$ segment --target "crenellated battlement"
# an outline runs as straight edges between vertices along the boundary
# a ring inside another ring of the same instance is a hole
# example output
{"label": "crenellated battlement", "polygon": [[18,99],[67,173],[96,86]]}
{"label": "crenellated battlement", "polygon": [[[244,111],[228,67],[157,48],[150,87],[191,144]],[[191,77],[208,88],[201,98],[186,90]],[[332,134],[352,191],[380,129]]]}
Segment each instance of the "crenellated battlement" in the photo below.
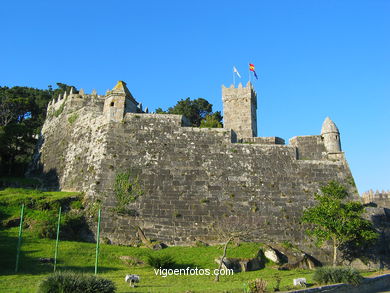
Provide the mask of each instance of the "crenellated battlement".
{"label": "crenellated battlement", "polygon": [[371,190],[364,192],[362,195],[362,199],[365,204],[374,203],[381,207],[386,208],[390,208],[390,190],[388,191],[383,191],[385,190],[380,191],[376,190],[375,192],[372,190]]}

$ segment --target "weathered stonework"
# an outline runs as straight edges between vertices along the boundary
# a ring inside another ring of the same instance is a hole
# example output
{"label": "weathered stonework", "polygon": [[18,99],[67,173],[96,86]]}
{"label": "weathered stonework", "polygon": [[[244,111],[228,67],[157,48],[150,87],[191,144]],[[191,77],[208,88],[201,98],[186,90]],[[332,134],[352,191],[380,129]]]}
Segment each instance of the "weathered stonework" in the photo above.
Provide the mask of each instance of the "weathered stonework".
{"label": "weathered stonework", "polygon": [[234,134],[233,139],[234,141],[236,137],[239,142],[244,138],[257,137],[257,118],[256,114],[257,106],[257,95],[250,82],[248,82],[247,86],[243,87],[241,83],[239,85],[237,89],[233,85],[228,88],[222,86],[222,96],[224,112],[224,127],[233,130]]}
{"label": "weathered stonework", "polygon": [[[241,215],[243,221],[249,221],[257,226],[253,239],[264,241],[289,241],[310,249],[299,221],[303,210],[314,203],[313,194],[318,191],[320,186],[334,179],[346,185],[352,195],[357,196],[351,172],[342,152],[328,153],[321,135],[292,138],[287,146],[281,138],[254,138],[256,121],[252,115],[257,103],[252,85],[237,89],[235,99],[241,99],[241,91],[248,100],[240,111],[249,111],[239,117],[247,117],[242,121],[225,113],[225,129],[215,129],[187,127],[186,120],[180,115],[150,114],[144,113],[123,83],[105,96],[72,94],[48,105],[48,117],[43,127],[39,148],[36,154],[34,172],[51,180],[59,189],[84,191],[88,203],[100,202],[102,207],[102,236],[110,239],[112,243],[129,243],[135,235],[132,227],[139,225],[149,238],[176,244],[187,244],[195,240],[213,240],[213,234],[210,225],[232,214]],[[118,215],[114,210],[118,203],[113,188],[116,175],[129,170],[137,177],[144,192],[137,200],[127,206],[128,215]],[[242,143],[234,143],[234,132],[242,139]],[[224,103],[231,98],[224,88]],[[113,96],[121,98],[114,101]],[[120,107],[113,111],[112,107]]]}

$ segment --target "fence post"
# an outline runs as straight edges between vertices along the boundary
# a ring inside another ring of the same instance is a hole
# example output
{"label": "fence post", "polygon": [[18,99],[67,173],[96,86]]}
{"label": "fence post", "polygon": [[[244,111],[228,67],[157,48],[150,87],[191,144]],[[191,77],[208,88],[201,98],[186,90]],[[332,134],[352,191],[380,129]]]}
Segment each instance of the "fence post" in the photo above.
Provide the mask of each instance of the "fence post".
{"label": "fence post", "polygon": [[57,259],[58,249],[59,236],[60,230],[61,213],[61,207],[60,205],[59,211],[57,227],[56,243],[55,245],[54,262],[54,273],[56,270]]}
{"label": "fence post", "polygon": [[19,263],[20,251],[22,236],[22,229],[24,213],[24,204],[22,204],[21,209],[20,223],[19,228],[19,233],[18,238],[17,249],[16,260],[15,273],[17,273],[19,268]]}
{"label": "fence post", "polygon": [[99,247],[100,229],[101,211],[101,210],[99,207],[98,214],[98,222],[97,229],[96,246],[96,250],[95,267],[95,276],[97,273],[98,269],[98,265]]}

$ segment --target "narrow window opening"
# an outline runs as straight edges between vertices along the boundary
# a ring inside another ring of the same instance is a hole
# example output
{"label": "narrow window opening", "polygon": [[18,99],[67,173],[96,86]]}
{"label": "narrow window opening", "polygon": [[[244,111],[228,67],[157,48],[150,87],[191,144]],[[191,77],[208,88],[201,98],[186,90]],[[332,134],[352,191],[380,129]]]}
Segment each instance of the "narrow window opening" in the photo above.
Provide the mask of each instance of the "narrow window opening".
{"label": "narrow window opening", "polygon": [[110,106],[113,107],[114,106],[114,102],[111,102]]}

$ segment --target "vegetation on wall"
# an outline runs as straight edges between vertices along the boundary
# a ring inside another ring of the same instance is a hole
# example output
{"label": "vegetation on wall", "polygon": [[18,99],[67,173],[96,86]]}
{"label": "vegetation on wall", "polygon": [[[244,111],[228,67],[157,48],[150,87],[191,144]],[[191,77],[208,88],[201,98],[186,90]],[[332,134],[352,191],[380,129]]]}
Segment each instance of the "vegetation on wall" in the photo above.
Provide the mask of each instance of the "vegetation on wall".
{"label": "vegetation on wall", "polygon": [[114,184],[114,191],[117,201],[117,206],[115,211],[119,213],[127,213],[128,211],[126,207],[129,203],[133,202],[139,197],[143,195],[143,190],[139,182],[139,177],[134,175],[130,170],[124,171],[126,172],[117,173]]}

